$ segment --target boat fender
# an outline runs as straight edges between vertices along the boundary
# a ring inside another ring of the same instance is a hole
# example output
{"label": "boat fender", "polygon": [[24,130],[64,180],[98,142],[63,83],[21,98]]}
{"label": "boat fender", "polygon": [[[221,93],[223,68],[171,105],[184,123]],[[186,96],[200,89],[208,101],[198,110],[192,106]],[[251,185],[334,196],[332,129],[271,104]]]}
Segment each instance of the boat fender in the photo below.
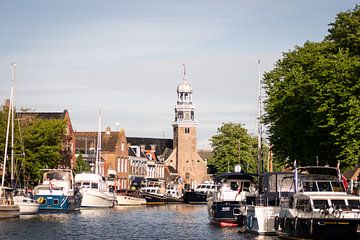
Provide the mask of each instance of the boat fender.
{"label": "boat fender", "polygon": [[46,200],[42,197],[39,197],[37,200],[38,203],[41,204]]}
{"label": "boat fender", "polygon": [[277,215],[274,220],[274,229],[277,231],[279,227],[279,218]]}
{"label": "boat fender", "polygon": [[310,225],[309,234],[312,235],[313,235],[313,219],[310,220]]}
{"label": "boat fender", "polygon": [[283,230],[285,231],[287,227],[287,219],[285,216],[283,219]]}
{"label": "boat fender", "polygon": [[250,216],[248,220],[248,228],[251,229],[253,228],[253,216]]}
{"label": "boat fender", "polygon": [[294,228],[296,231],[297,227],[298,219],[299,218],[295,217],[294,222]]}

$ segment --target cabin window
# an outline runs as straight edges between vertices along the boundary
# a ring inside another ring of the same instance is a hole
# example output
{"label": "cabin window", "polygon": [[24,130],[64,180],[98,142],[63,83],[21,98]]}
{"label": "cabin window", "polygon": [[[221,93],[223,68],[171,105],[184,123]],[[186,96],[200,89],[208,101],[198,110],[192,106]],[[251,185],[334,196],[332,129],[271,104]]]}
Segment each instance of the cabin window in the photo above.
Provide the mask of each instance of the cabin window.
{"label": "cabin window", "polygon": [[269,184],[269,188],[268,191],[271,192],[277,192],[278,190],[276,184],[277,184],[276,179],[276,175],[271,175],[268,180]]}
{"label": "cabin window", "polygon": [[313,200],[313,205],[315,209],[328,208],[329,206],[328,201],[326,200]]}
{"label": "cabin window", "polygon": [[345,190],[342,183],[340,182],[331,182],[333,189],[334,192],[344,192]]}
{"label": "cabin window", "polygon": [[296,205],[296,209],[297,209],[301,210],[305,212],[309,212],[310,210],[310,203],[308,199],[298,199]]}
{"label": "cabin window", "polygon": [[303,191],[308,192],[317,191],[316,183],[311,181],[304,181],[303,184]]}
{"label": "cabin window", "polygon": [[96,189],[98,189],[98,183],[91,183],[91,188]]}
{"label": "cabin window", "polygon": [[259,179],[259,193],[264,193],[264,183],[265,185],[264,181],[264,177],[262,175]]}
{"label": "cabin window", "polygon": [[359,209],[360,205],[360,201],[356,200],[348,200],[348,204],[349,208],[354,209]]}
{"label": "cabin window", "polygon": [[231,185],[231,190],[237,190],[238,189],[238,185],[237,182],[232,182],[230,183]]}
{"label": "cabin window", "polygon": [[331,185],[330,182],[322,182],[318,181],[317,183],[318,185],[319,191],[332,191]]}
{"label": "cabin window", "polygon": [[346,205],[344,200],[331,200],[331,204],[337,208],[337,209],[339,208],[344,209],[342,208],[346,208]]}
{"label": "cabin window", "polygon": [[54,199],[53,201],[53,205],[58,205],[59,204],[59,200],[58,199]]}

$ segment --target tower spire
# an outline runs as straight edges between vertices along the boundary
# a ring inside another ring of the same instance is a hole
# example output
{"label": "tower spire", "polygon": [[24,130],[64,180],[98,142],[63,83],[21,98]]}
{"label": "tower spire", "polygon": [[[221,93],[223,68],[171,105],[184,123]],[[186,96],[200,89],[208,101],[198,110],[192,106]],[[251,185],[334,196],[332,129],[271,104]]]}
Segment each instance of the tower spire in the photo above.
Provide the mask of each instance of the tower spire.
{"label": "tower spire", "polygon": [[183,65],[184,73],[183,79],[185,79],[186,73],[186,64],[181,64]]}

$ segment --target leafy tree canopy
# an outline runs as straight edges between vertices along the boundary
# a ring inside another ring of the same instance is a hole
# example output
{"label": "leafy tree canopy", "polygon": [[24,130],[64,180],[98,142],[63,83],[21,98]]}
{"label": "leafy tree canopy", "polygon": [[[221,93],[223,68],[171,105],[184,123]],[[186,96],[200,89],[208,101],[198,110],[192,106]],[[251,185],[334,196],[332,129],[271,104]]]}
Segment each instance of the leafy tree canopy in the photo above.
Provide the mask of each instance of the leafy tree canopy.
{"label": "leafy tree canopy", "polygon": [[76,163],[74,167],[74,172],[75,174],[79,173],[86,172],[90,171],[90,167],[89,165],[84,159],[81,153],[77,158]]}
{"label": "leafy tree canopy", "polygon": [[[14,137],[14,156],[15,164],[14,175],[18,184],[23,185],[24,183],[32,185],[36,184],[41,178],[41,174],[40,169],[45,168],[56,168],[62,165],[62,155],[61,157],[62,144],[66,123],[62,120],[53,119],[49,120],[39,119],[35,119],[27,123],[19,125],[19,121],[14,121],[14,128],[15,132]],[[0,141],[1,165],[3,162],[5,144],[5,140],[7,120],[8,108],[4,107],[0,113],[0,139],[3,139]],[[10,178],[10,164],[7,160],[7,168],[6,182],[9,182]],[[8,159],[10,159],[11,146],[8,146]]]}
{"label": "leafy tree canopy", "polygon": [[360,53],[359,49],[360,43],[360,9],[357,5],[353,12],[340,13],[334,23],[330,24],[329,34],[321,43],[307,42],[301,47],[297,46],[294,50],[283,54],[283,58],[276,63],[274,69],[264,75],[264,84],[268,98],[265,103],[265,111],[264,122],[268,125],[270,139],[277,161],[281,163],[289,163],[296,159],[300,165],[315,165],[318,158],[320,164],[327,164],[335,166],[338,160],[342,162],[342,166],[349,167],[359,164],[360,144],[360,78]]}
{"label": "leafy tree canopy", "polygon": [[[257,138],[250,135],[245,128],[241,124],[237,123],[225,123],[217,130],[218,134],[211,137],[210,141],[213,151],[213,158],[208,163],[214,165],[218,172],[230,172],[234,171],[234,166],[240,163],[242,170],[252,173],[257,173]],[[263,152],[267,152],[266,150]]]}

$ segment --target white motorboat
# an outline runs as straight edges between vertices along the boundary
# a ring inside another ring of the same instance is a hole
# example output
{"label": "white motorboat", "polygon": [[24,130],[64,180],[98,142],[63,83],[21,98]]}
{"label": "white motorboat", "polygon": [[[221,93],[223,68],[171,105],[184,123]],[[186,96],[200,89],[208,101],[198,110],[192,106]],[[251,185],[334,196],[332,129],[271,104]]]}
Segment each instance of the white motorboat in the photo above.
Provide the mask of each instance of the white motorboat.
{"label": "white motorboat", "polygon": [[280,206],[280,198],[288,198],[294,194],[293,179],[292,180],[293,173],[289,172],[266,172],[261,175],[259,179],[258,189],[254,191],[255,189],[251,190],[252,193],[246,196],[246,222],[243,223],[244,226],[243,231],[254,233],[260,235],[276,235],[275,223],[275,218],[279,216]]}
{"label": "white motorboat", "polygon": [[21,215],[28,215],[37,214],[39,209],[39,203],[29,196],[26,196],[26,192],[21,189],[17,189],[15,193],[14,200],[14,204],[19,206]]}
{"label": "white motorboat", "polygon": [[116,201],[115,205],[118,206],[130,206],[141,205],[145,205],[146,203],[146,202],[145,198],[137,197],[128,195],[124,194],[126,195],[116,195]]}
{"label": "white motorboat", "polygon": [[101,175],[94,173],[83,173],[75,175],[75,182],[80,189],[80,193],[82,194],[82,198],[81,207],[107,208],[114,206],[116,198],[114,193],[109,191],[106,185],[105,180]]}

